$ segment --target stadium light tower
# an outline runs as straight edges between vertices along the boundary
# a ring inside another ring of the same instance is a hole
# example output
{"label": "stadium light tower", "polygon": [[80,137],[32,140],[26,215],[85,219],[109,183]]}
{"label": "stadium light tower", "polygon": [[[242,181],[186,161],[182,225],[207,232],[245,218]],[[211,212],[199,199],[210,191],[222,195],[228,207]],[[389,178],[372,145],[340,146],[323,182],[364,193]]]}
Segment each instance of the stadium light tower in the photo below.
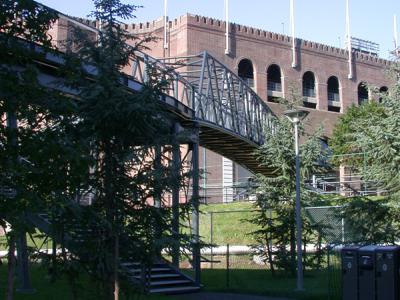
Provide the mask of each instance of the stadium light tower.
{"label": "stadium light tower", "polygon": [[290,121],[294,125],[295,145],[296,167],[296,205],[295,209],[296,227],[296,237],[297,259],[297,291],[304,291],[303,276],[302,250],[302,225],[301,214],[300,191],[300,167],[299,144],[299,136],[298,127],[301,121],[304,120],[309,113],[308,111],[299,109],[289,110],[284,112],[284,114]]}

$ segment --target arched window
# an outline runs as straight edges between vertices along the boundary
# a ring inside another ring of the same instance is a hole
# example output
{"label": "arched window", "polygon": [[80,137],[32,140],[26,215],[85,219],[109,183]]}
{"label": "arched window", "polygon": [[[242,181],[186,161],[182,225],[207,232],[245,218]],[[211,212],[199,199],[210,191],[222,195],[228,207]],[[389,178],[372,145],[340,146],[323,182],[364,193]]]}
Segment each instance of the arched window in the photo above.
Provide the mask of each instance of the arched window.
{"label": "arched window", "polygon": [[381,103],[383,99],[383,96],[388,94],[388,87],[384,86],[382,86],[379,90],[380,95],[379,98],[379,102]]}
{"label": "arched window", "polygon": [[316,94],[315,89],[315,78],[313,73],[309,71],[305,73],[304,72],[302,84],[303,84],[303,95],[304,97],[308,97],[315,98]]}
{"label": "arched window", "polygon": [[304,98],[305,96],[303,103],[305,107],[316,109],[316,100],[315,77],[313,73],[314,72],[308,71],[303,75],[302,84],[302,93]]}
{"label": "arched window", "polygon": [[358,86],[358,103],[359,105],[363,104],[363,103],[368,101],[369,97],[369,94],[367,84],[366,82],[360,82],[360,84]]}
{"label": "arched window", "polygon": [[241,79],[245,81],[247,85],[253,88],[254,86],[254,74],[252,62],[248,59],[243,59],[239,62],[238,69],[238,75]]}
{"label": "arched window", "polygon": [[328,106],[328,111],[339,112],[341,107],[340,101],[339,88],[339,82],[337,77],[333,76],[330,76],[327,82],[327,86]]}
{"label": "arched window", "polygon": [[267,85],[268,101],[277,102],[278,98],[282,97],[282,93],[281,70],[279,66],[275,64],[273,64],[268,67],[267,74]]}
{"label": "arched window", "polygon": [[281,76],[281,71],[279,66],[275,64],[274,64],[270,66],[269,67],[267,71],[267,78],[268,90],[280,92],[282,91]]}

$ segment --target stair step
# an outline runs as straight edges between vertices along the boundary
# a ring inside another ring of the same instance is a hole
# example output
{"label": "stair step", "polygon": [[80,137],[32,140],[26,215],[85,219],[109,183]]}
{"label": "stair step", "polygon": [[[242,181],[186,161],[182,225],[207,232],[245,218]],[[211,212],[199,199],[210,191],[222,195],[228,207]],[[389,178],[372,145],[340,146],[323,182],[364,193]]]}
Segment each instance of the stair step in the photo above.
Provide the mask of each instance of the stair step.
{"label": "stair step", "polygon": [[[181,275],[176,273],[170,273],[168,274],[151,274],[150,277],[151,279],[155,278],[154,279],[158,278],[156,279],[167,278],[172,278],[181,277]],[[135,275],[131,277],[138,279],[139,279],[142,277],[140,276]]]}
{"label": "stair step", "polygon": [[120,265],[124,267],[134,266],[138,267],[136,266],[140,266],[140,263],[134,262],[121,262]]}
{"label": "stair step", "polygon": [[[165,267],[166,268],[151,268],[151,273],[169,272],[173,271],[169,268]],[[125,267],[125,270],[130,273],[141,273],[142,271],[143,270],[136,267]]]}
{"label": "stair step", "polygon": [[187,286],[183,287],[173,287],[157,288],[154,289],[152,287],[149,292],[153,294],[153,293],[168,294],[178,294],[182,293],[195,292],[200,290],[200,287],[194,286]]}
{"label": "stair step", "polygon": [[188,283],[193,283],[189,280],[187,279],[183,279],[181,280],[172,280],[154,281],[150,282],[150,286],[168,285],[178,285]]}

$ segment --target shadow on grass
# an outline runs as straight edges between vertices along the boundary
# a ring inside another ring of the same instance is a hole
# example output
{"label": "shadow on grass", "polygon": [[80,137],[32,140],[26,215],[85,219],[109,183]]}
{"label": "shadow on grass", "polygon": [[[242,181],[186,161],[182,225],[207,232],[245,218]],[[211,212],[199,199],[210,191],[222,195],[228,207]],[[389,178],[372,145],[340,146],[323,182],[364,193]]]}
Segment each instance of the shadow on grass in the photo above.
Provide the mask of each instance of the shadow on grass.
{"label": "shadow on grass", "polygon": [[[54,282],[51,282],[46,269],[36,264],[35,264],[30,267],[32,282],[32,286],[35,290],[35,293],[31,294],[14,293],[14,300],[70,300],[72,299],[70,287],[66,279],[62,278],[59,279]],[[78,299],[83,300],[101,300],[101,298],[97,292],[99,288],[99,286],[89,279],[87,275],[83,274],[77,279],[79,285],[78,290]],[[5,289],[7,285],[7,263],[0,265],[0,299],[5,299]],[[134,300],[170,300],[172,299],[164,296],[153,296],[135,295],[134,297],[128,298]],[[121,296],[120,300],[127,300],[126,297]],[[15,283],[16,287],[18,287],[18,281],[16,278]]]}
{"label": "shadow on grass", "polygon": [[[301,293],[295,292],[296,282],[296,277],[289,277],[282,273],[277,274],[274,278],[269,270],[260,270],[242,269],[230,270],[229,277],[229,286],[226,269],[202,269],[202,282],[204,286],[204,291],[217,292],[223,292],[269,296],[282,297],[305,300],[337,300],[333,297],[329,298],[328,287],[328,274],[326,270],[320,271],[307,271],[305,275],[305,292]],[[53,283],[50,281],[45,268],[35,265],[31,268],[32,286],[36,289],[36,293],[28,295],[16,293],[14,300],[68,300],[72,299],[69,285],[65,279],[60,279]],[[78,298],[84,300],[98,300],[100,299],[97,293],[98,286],[86,276],[83,275],[79,277],[79,289]],[[4,299],[7,274],[7,264],[0,265],[0,298]],[[175,297],[159,296],[138,296],[130,298],[137,300],[171,300]],[[123,296],[120,300],[126,300]]]}
{"label": "shadow on grass", "polygon": [[304,282],[305,291],[300,293],[295,291],[296,287],[296,278],[283,273],[277,273],[274,277],[269,270],[260,270],[242,269],[230,270],[228,278],[226,270],[218,269],[206,269],[202,271],[202,281],[206,291],[212,291],[238,293],[291,298],[295,299],[314,300],[329,299],[329,289],[328,274],[326,270],[318,271],[308,271],[305,273]]}

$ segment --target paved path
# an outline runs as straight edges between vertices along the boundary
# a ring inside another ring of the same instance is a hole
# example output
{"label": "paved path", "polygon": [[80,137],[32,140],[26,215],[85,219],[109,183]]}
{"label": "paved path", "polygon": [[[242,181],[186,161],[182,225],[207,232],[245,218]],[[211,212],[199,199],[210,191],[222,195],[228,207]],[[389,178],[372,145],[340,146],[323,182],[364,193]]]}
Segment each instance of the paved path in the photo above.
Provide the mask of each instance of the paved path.
{"label": "paved path", "polygon": [[219,293],[200,292],[198,293],[189,294],[178,296],[171,296],[171,300],[173,299],[180,300],[293,300],[295,299],[282,298],[270,297],[250,295],[239,294]]}

